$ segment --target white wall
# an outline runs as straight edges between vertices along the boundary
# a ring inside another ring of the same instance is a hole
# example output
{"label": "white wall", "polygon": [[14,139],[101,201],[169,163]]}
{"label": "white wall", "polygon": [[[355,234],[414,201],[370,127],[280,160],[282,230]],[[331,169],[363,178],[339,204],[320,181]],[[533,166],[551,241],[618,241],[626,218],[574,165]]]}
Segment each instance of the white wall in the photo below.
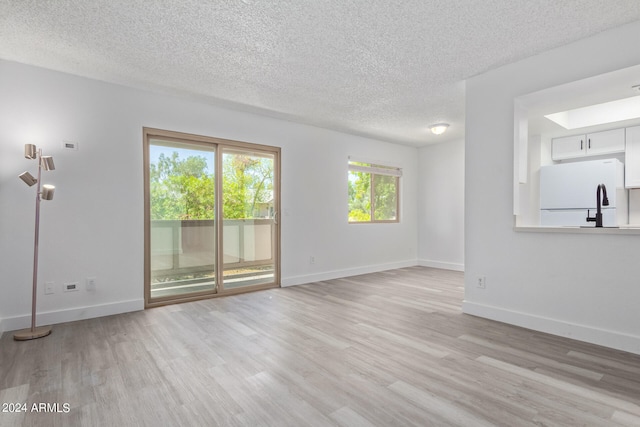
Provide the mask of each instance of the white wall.
{"label": "white wall", "polygon": [[456,140],[426,146],[419,149],[418,217],[419,246],[418,253],[418,258],[420,265],[464,271],[464,140]]}
{"label": "white wall", "polygon": [[[640,265],[637,261],[640,250],[640,240],[633,235],[532,233],[513,231],[513,119],[514,97],[599,74],[640,64],[640,50],[636,47],[640,36],[640,22],[631,24],[486,73],[468,80],[466,90],[465,241],[465,312],[560,335],[580,339],[640,354],[640,311],[637,306],[640,299]],[[476,283],[478,276],[486,276],[486,289],[477,289]]]}
{"label": "white wall", "polygon": [[[282,285],[286,286],[360,273],[417,264],[417,149],[349,135],[318,128],[212,106],[189,100],[151,93],[0,60],[0,272],[0,331],[28,327],[31,302],[31,282],[35,193],[16,178],[23,170],[35,170],[34,162],[23,158],[23,144],[33,142],[55,158],[56,170],[47,173],[42,181],[56,185],[55,200],[42,203],[38,309],[40,325],[143,309],[143,187],[142,130],[144,126],[245,141],[282,147]],[[349,155],[403,166],[401,220],[400,224],[352,225],[347,224],[347,159]],[[80,281],[81,291],[70,293],[61,292],[62,282]],[[84,291],[84,278],[97,276],[97,292]],[[57,293],[44,296],[44,281],[56,281]],[[79,142],[79,151],[62,150],[62,140]],[[308,264],[310,255],[315,257],[315,265]]]}

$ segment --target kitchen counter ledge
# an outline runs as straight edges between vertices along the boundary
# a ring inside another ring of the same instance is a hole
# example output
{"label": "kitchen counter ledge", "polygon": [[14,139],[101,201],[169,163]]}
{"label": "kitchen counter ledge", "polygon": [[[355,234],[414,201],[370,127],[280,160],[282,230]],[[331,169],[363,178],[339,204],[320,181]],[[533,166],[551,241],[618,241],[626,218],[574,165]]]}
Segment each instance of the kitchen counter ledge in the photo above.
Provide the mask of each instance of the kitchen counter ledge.
{"label": "kitchen counter ledge", "polygon": [[624,225],[617,228],[612,228],[604,227],[600,228],[592,227],[579,227],[567,226],[563,227],[545,226],[515,226],[514,231],[525,232],[552,233],[588,234],[607,234],[630,235],[640,235],[640,225],[634,225]]}

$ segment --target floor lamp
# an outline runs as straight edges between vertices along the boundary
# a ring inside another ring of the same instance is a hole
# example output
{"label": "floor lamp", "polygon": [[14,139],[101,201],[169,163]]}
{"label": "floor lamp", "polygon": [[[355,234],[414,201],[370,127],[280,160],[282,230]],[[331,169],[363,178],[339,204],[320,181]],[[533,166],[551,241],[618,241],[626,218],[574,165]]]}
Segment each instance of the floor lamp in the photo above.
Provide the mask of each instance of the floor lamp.
{"label": "floor lamp", "polygon": [[41,185],[41,172],[43,168],[46,171],[54,170],[55,168],[52,156],[42,156],[42,149],[36,149],[36,146],[32,144],[25,144],[25,158],[30,159],[37,159],[38,167],[37,178],[33,177],[29,172],[24,172],[18,176],[30,187],[37,183],[35,219],[34,254],[33,263],[32,311],[31,318],[31,328],[19,331],[14,334],[14,339],[21,341],[34,339],[44,337],[51,333],[51,326],[36,327],[36,308],[37,286],[38,258],[39,229],[40,211],[40,204],[41,200],[52,200],[56,188],[52,185]]}

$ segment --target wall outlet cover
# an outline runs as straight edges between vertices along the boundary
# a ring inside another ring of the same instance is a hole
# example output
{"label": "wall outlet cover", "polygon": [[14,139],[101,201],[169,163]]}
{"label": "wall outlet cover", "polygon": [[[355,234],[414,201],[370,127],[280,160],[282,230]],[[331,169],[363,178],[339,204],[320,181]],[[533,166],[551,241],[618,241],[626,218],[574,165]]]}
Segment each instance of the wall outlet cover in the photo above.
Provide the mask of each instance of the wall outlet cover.
{"label": "wall outlet cover", "polygon": [[47,295],[56,293],[55,292],[55,282],[49,281],[51,282],[45,282],[45,284],[44,293]]}
{"label": "wall outlet cover", "polygon": [[484,276],[479,276],[477,280],[477,288],[484,289],[486,288],[486,277]]}

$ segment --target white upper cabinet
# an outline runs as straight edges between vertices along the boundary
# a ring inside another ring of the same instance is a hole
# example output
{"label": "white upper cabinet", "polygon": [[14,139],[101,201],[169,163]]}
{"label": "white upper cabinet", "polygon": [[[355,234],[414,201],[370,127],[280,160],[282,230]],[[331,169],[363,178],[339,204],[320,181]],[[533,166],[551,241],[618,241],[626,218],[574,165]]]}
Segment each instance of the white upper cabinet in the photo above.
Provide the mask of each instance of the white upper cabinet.
{"label": "white upper cabinet", "polygon": [[585,145],[586,135],[579,135],[575,136],[570,136],[552,139],[552,160],[560,160],[578,157],[585,155]]}
{"label": "white upper cabinet", "polygon": [[587,134],[587,141],[586,145],[587,155],[597,155],[625,152],[625,129],[623,128],[611,130]]}
{"label": "white upper cabinet", "polygon": [[552,139],[552,160],[560,160],[585,156],[620,153],[625,151],[625,129],[622,128],[587,134],[557,138]]}
{"label": "white upper cabinet", "polygon": [[626,140],[625,163],[625,188],[640,188],[640,126],[626,128]]}

